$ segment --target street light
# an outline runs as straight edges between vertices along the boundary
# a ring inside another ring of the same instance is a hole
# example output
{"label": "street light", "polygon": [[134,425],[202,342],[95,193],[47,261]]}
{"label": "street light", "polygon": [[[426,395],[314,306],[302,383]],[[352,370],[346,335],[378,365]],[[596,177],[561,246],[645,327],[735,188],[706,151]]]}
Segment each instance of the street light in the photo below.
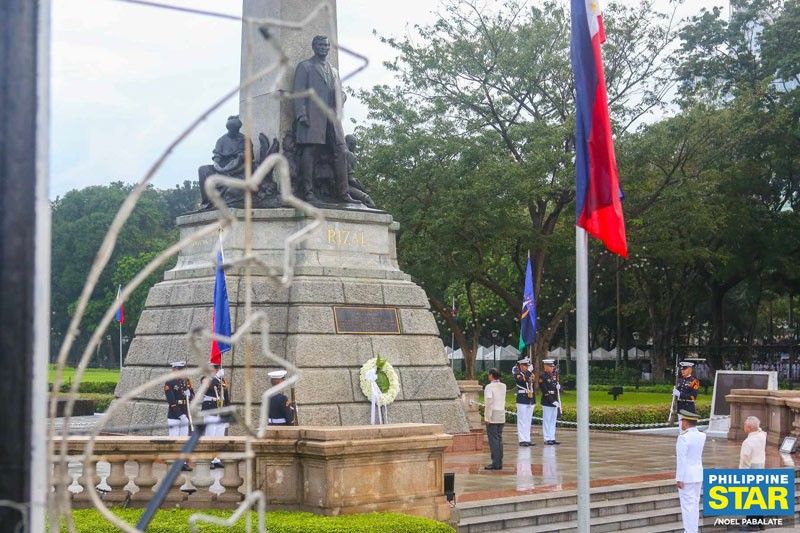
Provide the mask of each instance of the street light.
{"label": "street light", "polygon": [[122,370],[123,358],[123,348],[130,340],[130,339],[127,335],[123,335],[121,338],[121,342],[122,342],[120,349],[120,370]]}
{"label": "street light", "polygon": [[494,329],[490,331],[492,336],[493,342],[493,357],[494,363],[493,367],[497,369],[496,348],[496,343],[499,332],[499,330]]}

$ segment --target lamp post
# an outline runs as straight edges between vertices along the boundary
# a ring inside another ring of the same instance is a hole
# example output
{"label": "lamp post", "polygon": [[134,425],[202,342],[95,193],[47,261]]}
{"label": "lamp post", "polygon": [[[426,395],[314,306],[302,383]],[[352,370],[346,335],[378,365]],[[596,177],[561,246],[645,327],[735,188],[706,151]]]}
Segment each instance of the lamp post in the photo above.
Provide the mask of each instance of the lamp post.
{"label": "lamp post", "polygon": [[491,331],[493,346],[493,357],[494,363],[492,367],[497,368],[496,350],[496,345],[497,339],[499,332],[499,330],[493,329]]}
{"label": "lamp post", "polygon": [[123,335],[121,338],[120,359],[120,370],[122,370],[123,362],[123,349],[126,344],[130,341],[130,339],[127,335]]}

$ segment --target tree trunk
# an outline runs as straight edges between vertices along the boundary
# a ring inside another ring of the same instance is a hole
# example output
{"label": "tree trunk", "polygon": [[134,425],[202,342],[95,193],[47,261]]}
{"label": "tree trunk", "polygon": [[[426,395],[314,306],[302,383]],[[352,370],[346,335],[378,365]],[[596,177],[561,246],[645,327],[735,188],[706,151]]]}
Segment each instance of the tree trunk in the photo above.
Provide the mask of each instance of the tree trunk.
{"label": "tree trunk", "polygon": [[661,383],[665,381],[668,355],[671,347],[670,339],[671,335],[669,329],[658,328],[654,327],[652,331],[653,343],[652,347],[650,351],[650,355],[652,366],[652,378],[654,382]]}
{"label": "tree trunk", "polygon": [[722,347],[724,326],[724,317],[723,310],[724,298],[726,291],[721,286],[711,283],[710,305],[711,317],[711,344],[709,352],[709,359],[708,363],[712,370],[720,370],[724,368],[723,363]]}

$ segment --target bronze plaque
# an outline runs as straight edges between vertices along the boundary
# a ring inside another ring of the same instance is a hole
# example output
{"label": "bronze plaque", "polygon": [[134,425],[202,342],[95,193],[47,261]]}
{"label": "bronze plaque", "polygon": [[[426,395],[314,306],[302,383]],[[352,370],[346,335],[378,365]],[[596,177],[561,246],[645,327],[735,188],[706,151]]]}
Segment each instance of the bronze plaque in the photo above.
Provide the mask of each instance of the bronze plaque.
{"label": "bronze plaque", "polygon": [[400,334],[400,327],[397,308],[381,307],[344,307],[334,306],[334,315],[337,334]]}

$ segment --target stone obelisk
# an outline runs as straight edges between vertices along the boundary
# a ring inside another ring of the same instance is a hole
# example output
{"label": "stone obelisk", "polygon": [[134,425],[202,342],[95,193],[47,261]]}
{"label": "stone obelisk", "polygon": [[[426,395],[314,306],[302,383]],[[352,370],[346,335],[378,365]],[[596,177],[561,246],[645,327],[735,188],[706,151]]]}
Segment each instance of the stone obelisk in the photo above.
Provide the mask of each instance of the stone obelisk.
{"label": "stone obelisk", "polygon": [[[255,311],[264,311],[269,319],[271,351],[298,366],[302,376],[293,391],[300,425],[356,425],[369,423],[371,405],[361,390],[359,370],[366,361],[380,354],[396,368],[401,391],[388,410],[390,422],[441,423],[449,433],[470,433],[466,413],[424,290],[398,267],[396,247],[397,222],[384,212],[323,209],[325,224],[295,251],[294,283],[287,289],[272,284],[262,266],[253,270],[251,299]],[[213,235],[180,252],[176,264],[149,292],[116,392],[118,397],[153,377],[168,376],[170,361],[186,359],[191,368],[208,362],[208,354],[191,351],[186,333],[195,328],[208,328],[211,323],[215,267],[213,251],[218,239]],[[290,208],[253,209],[252,218],[252,252],[268,267],[282,270],[286,238],[310,222],[302,213]],[[267,90],[271,83],[268,76],[242,93],[242,120],[249,120],[255,141],[258,133],[281,138],[291,127],[291,102],[277,98]],[[269,33],[289,56],[289,67],[279,83],[279,90],[289,90],[296,64],[312,55],[311,44],[314,35],[335,36],[335,2],[329,1],[332,11],[323,10],[301,30],[273,29]],[[167,407],[161,386],[141,394],[111,422],[113,426],[165,424]],[[323,0],[244,0],[245,16],[303,21]],[[257,26],[243,25],[242,76],[243,80],[275,60]],[[236,344],[221,360],[231,383],[233,404],[243,404],[245,347]],[[225,271],[233,330],[244,324],[245,285],[241,268]],[[223,234],[226,261],[236,261],[245,252],[244,210],[233,210],[239,221]],[[178,216],[177,225],[183,238],[216,221],[218,214],[212,210]],[[260,355],[260,339],[253,330],[254,362],[253,376],[257,398],[269,385],[267,373],[274,368]]]}
{"label": "stone obelisk", "polygon": [[[292,102],[279,96],[291,92],[295,65],[312,55],[311,44],[314,35],[325,35],[332,37],[337,36],[336,11],[336,0],[243,0],[243,16],[255,19],[273,19],[295,23],[309,19],[301,29],[286,28],[272,25],[268,27],[268,37],[290,58],[287,67],[281,72],[277,71],[261,78],[240,92],[240,115],[244,123],[243,131],[253,139],[255,153],[259,154],[258,135],[262,133],[271,139],[276,136],[281,141],[285,133],[291,130],[292,120]],[[241,64],[241,82],[245,81],[277,62],[280,58],[276,48],[269,43],[257,24],[244,23],[242,33]],[[327,58],[334,67],[338,67],[338,52],[334,47]]]}

